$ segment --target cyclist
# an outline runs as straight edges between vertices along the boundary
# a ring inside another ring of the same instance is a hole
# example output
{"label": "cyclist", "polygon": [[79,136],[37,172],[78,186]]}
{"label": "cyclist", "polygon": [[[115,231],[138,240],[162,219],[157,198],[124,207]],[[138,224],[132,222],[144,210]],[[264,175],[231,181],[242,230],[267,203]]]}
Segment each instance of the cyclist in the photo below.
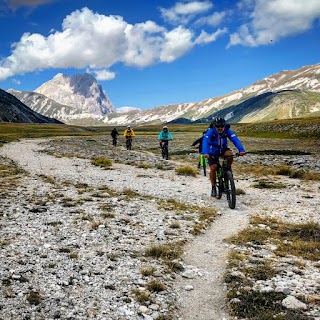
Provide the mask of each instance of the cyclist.
{"label": "cyclist", "polygon": [[[173,140],[173,137],[170,131],[169,131],[167,126],[163,126],[163,128],[161,132],[159,133],[158,138],[160,145],[161,149],[164,146],[168,147],[168,142],[169,140]],[[166,156],[166,160],[168,160],[168,153]]]}
{"label": "cyclist", "polygon": [[126,130],[124,131],[124,135],[126,139],[126,144],[128,147],[129,139],[131,144],[132,144],[132,137],[136,135],[135,134],[133,130],[130,125],[128,125]]}
{"label": "cyclist", "polygon": [[111,132],[111,136],[113,140],[113,145],[116,146],[117,142],[117,137],[119,134],[116,128],[114,128]]}
{"label": "cyclist", "polygon": [[210,179],[212,187],[211,197],[217,197],[216,182],[216,177],[217,163],[220,156],[226,157],[227,161],[228,167],[231,167],[233,160],[233,155],[232,151],[228,148],[228,138],[238,150],[240,155],[245,155],[245,150],[239,139],[236,135],[230,128],[230,124],[226,123],[225,118],[218,117],[213,121],[212,126],[205,134],[203,140],[203,153],[205,157],[208,161],[210,168]]}
{"label": "cyclist", "polygon": [[199,169],[201,165],[200,161],[200,157],[202,153],[202,144],[204,135],[206,132],[207,131],[203,131],[203,133],[202,137],[201,137],[193,142],[191,146],[193,148],[195,148],[196,145],[198,145],[199,156],[198,159],[198,169]]}

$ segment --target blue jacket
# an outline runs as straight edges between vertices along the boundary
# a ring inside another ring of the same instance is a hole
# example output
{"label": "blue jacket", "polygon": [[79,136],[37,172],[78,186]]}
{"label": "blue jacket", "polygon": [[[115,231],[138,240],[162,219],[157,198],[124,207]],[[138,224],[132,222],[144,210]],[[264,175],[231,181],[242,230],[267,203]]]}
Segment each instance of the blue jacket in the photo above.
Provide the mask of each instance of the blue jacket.
{"label": "blue jacket", "polygon": [[163,130],[159,133],[158,138],[158,140],[162,140],[164,141],[169,140],[173,140],[173,137],[169,130],[166,131],[168,132],[164,132]]}
{"label": "blue jacket", "polygon": [[205,154],[216,155],[220,155],[222,152],[222,150],[228,148],[228,139],[232,142],[239,152],[245,152],[245,150],[236,134],[230,129],[230,125],[226,124],[224,131],[220,134],[215,127],[209,129],[204,136],[203,140],[202,149],[202,153]]}

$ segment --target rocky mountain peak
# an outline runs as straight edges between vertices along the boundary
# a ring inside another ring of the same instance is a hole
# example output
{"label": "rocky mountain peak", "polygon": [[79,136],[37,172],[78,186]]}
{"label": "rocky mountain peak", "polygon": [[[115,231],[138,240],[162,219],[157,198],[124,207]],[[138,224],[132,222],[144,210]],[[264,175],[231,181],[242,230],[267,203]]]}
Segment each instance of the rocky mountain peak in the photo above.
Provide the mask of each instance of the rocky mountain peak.
{"label": "rocky mountain peak", "polygon": [[76,74],[70,77],[59,72],[53,79],[48,81],[35,90],[34,92],[41,94],[63,105],[67,105],[79,109],[84,113],[88,113],[97,116],[102,116],[115,111],[116,110],[101,85],[99,85],[94,77],[88,73],[82,74]]}

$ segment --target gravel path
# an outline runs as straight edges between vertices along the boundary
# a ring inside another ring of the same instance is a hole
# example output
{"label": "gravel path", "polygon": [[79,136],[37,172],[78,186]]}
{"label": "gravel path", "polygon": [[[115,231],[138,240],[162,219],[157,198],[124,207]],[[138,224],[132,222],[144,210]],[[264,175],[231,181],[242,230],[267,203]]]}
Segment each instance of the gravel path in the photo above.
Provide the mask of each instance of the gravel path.
{"label": "gravel path", "polygon": [[[74,158],[57,158],[42,152],[41,140],[24,140],[24,141],[7,144],[0,149],[0,154],[12,160],[33,176],[46,175],[62,182],[85,183],[91,186],[107,185],[114,190],[121,191],[127,188],[134,190],[143,195],[166,199],[170,197],[185,203],[203,206],[212,206],[216,207],[220,215],[206,231],[187,244],[183,258],[189,277],[178,275],[175,280],[175,289],[180,314],[179,319],[188,320],[215,320],[232,319],[227,315],[225,297],[226,289],[222,279],[226,269],[225,260],[229,247],[225,244],[224,239],[236,233],[248,224],[248,218],[262,210],[271,215],[277,215],[281,218],[287,218],[293,221],[306,221],[310,219],[318,221],[319,217],[319,210],[320,204],[318,200],[301,197],[301,193],[305,190],[312,190],[319,193],[318,184],[307,184],[302,186],[298,181],[292,179],[288,181],[290,188],[280,192],[273,190],[266,191],[250,188],[253,179],[237,180],[237,187],[246,190],[246,195],[238,197],[237,207],[234,211],[229,209],[225,200],[213,200],[208,196],[209,186],[208,178],[199,175],[195,178],[191,177],[178,176],[174,172],[139,168],[122,164],[114,164],[111,170],[103,170],[92,165],[89,160]],[[144,315],[145,319],[157,319],[151,315]],[[118,319],[135,319],[129,316]],[[109,319],[102,316],[98,319]]]}

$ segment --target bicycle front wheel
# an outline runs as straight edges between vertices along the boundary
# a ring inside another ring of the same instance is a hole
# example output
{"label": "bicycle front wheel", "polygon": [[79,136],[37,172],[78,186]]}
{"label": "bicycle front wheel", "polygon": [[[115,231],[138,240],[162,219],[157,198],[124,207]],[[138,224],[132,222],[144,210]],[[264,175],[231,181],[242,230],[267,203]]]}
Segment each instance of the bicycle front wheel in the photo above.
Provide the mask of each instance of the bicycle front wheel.
{"label": "bicycle front wheel", "polygon": [[222,178],[218,178],[217,183],[217,195],[216,199],[221,199],[223,191],[224,191],[224,185],[223,180]]}
{"label": "bicycle front wheel", "polygon": [[225,185],[228,203],[230,208],[233,209],[235,208],[236,204],[236,190],[233,175],[231,171],[226,171],[225,174]]}
{"label": "bicycle front wheel", "polygon": [[131,150],[132,144],[131,146],[131,141],[129,138],[126,142],[126,144],[127,150]]}

